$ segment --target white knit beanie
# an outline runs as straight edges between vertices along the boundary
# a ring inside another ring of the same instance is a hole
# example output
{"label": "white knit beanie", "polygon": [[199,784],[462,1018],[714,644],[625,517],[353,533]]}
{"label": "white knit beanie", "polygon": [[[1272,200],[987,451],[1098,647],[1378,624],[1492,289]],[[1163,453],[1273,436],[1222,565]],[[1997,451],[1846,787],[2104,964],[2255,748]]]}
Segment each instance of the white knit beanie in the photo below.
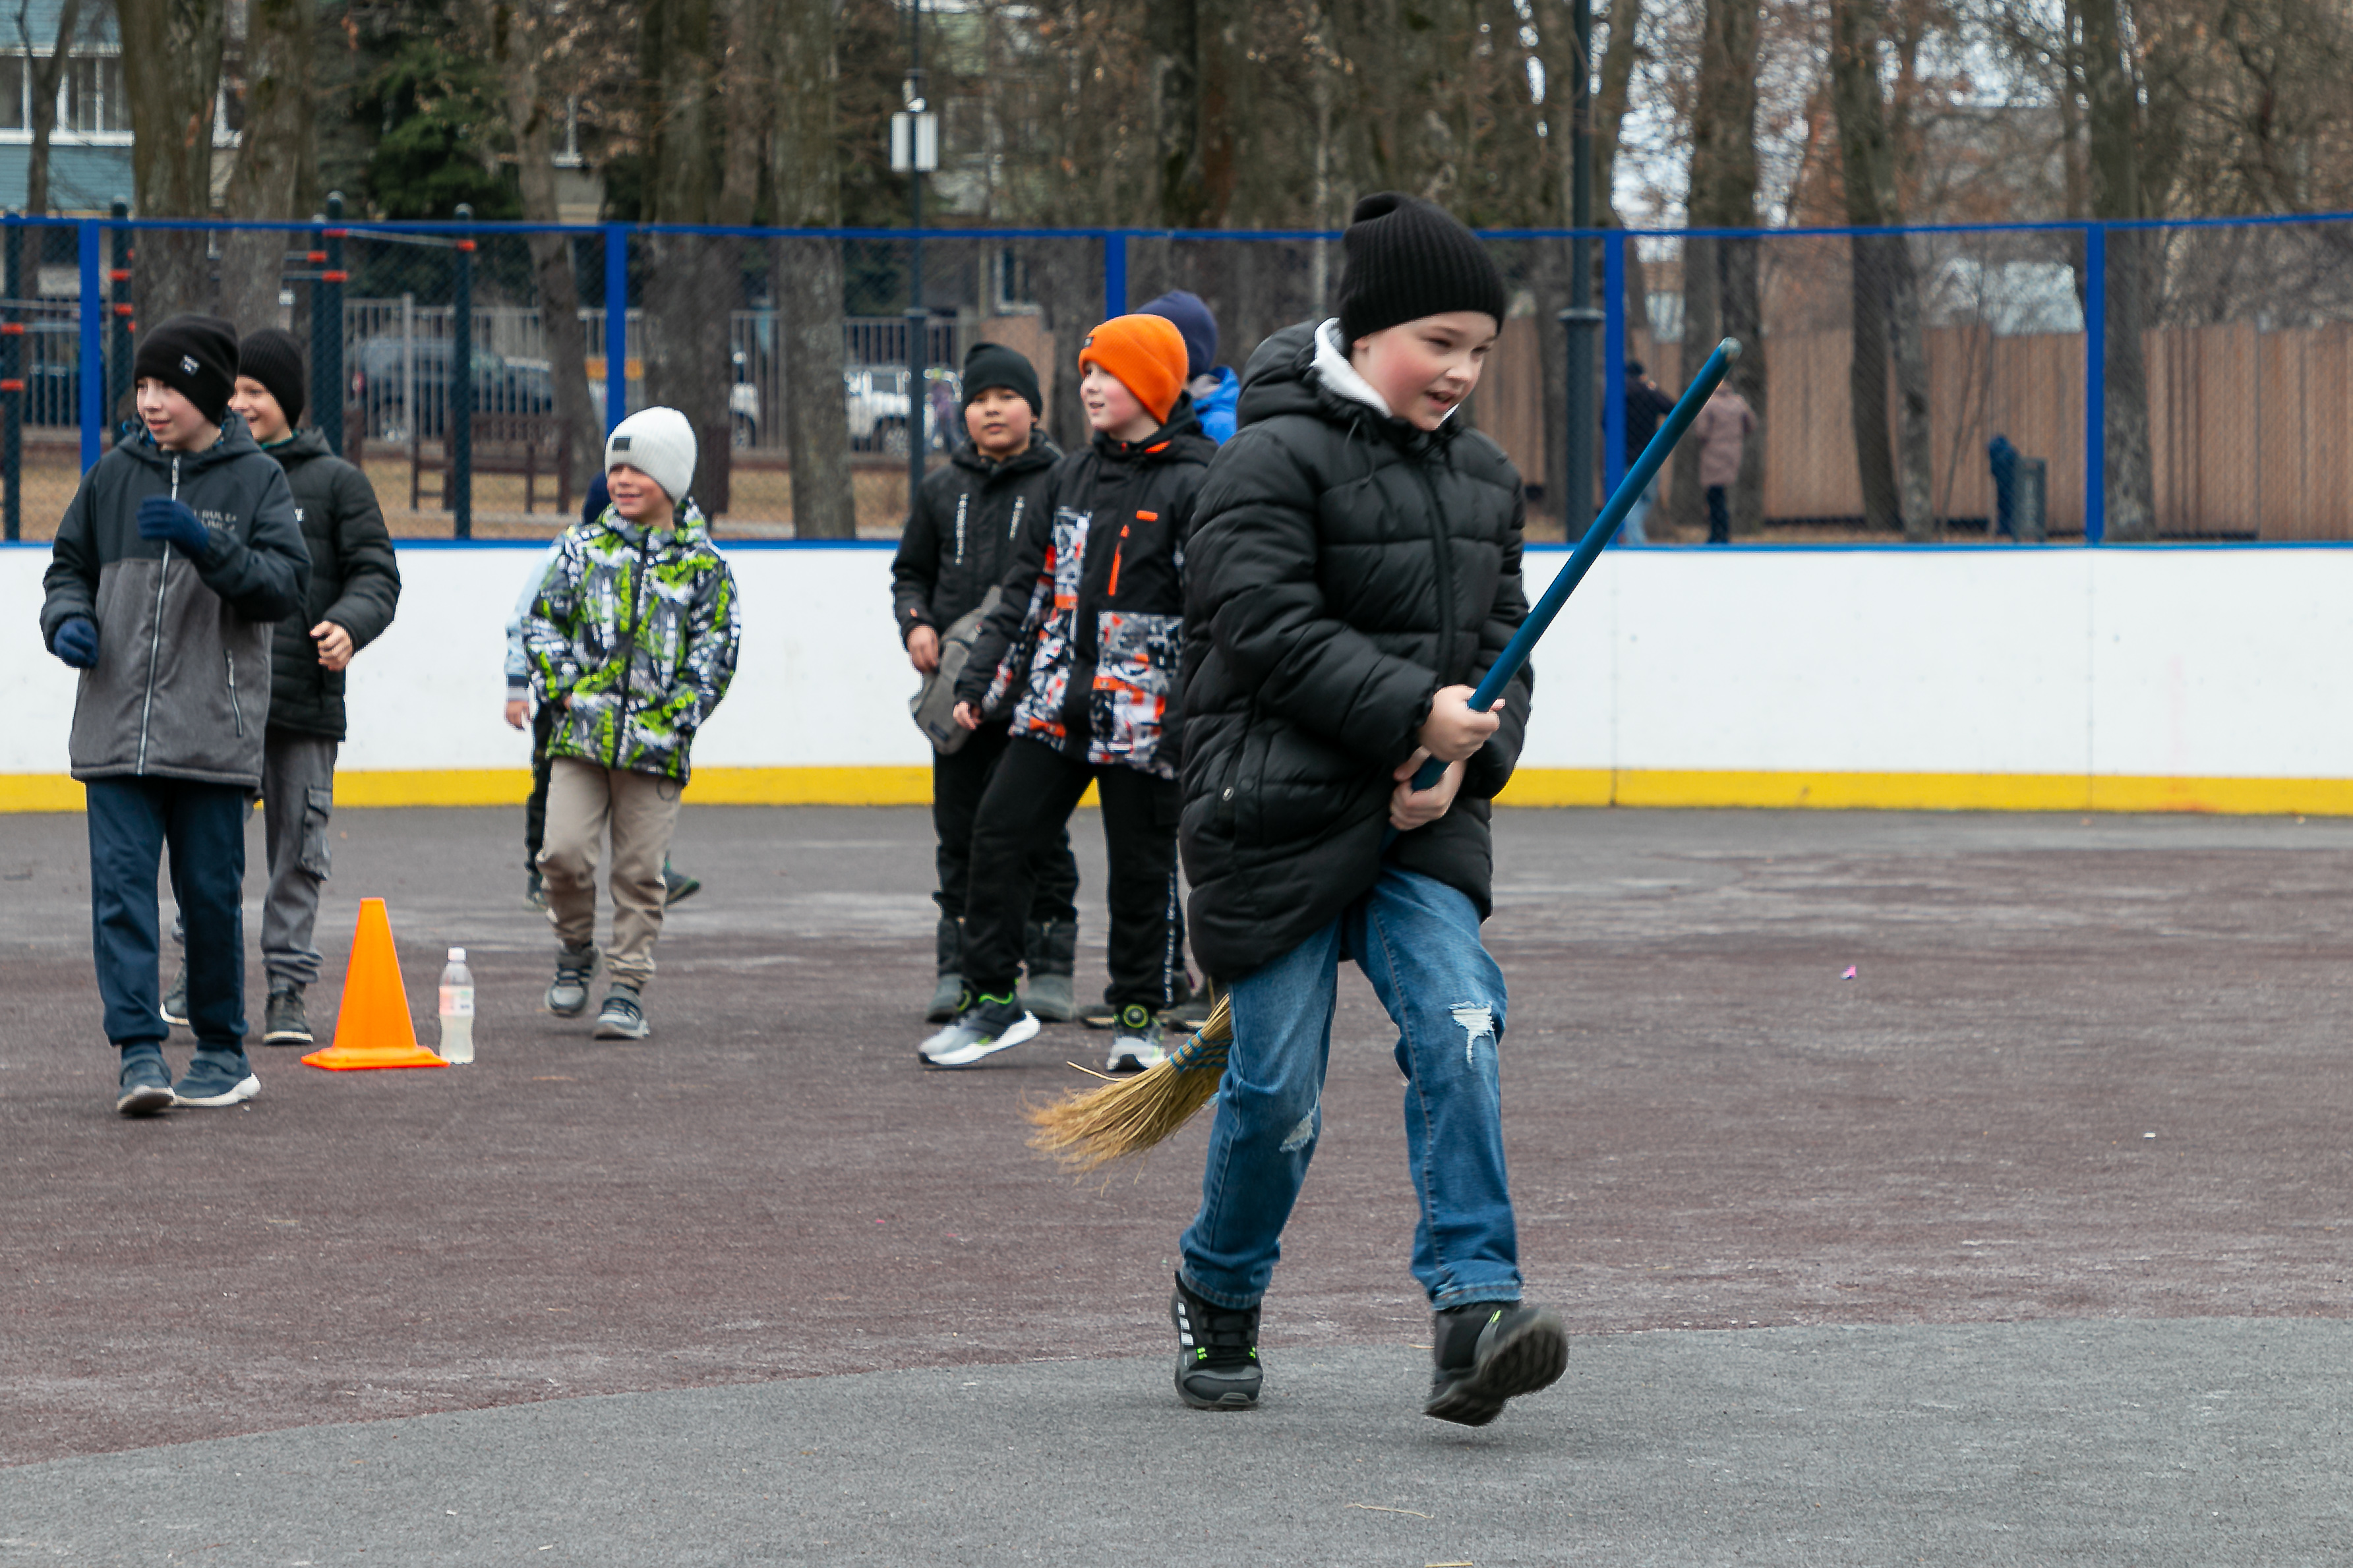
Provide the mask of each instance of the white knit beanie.
{"label": "white knit beanie", "polygon": [[605,448],[605,468],[608,471],[617,464],[626,463],[646,474],[661,487],[674,505],[689,496],[696,465],[698,447],[690,420],[678,410],[656,405],[628,416],[609,435]]}

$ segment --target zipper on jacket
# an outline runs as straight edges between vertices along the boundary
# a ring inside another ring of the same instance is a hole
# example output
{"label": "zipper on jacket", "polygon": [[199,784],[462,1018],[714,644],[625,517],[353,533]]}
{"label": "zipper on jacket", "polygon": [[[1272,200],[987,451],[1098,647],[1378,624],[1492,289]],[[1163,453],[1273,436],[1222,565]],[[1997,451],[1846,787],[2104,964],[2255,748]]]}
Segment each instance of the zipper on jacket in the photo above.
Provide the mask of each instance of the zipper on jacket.
{"label": "zipper on jacket", "polygon": [[[150,661],[142,709],[138,754],[135,765],[136,773],[144,774],[160,651],[162,623],[172,545],[166,538],[160,563],[151,640]],[[179,482],[179,457],[176,453],[172,459],[170,495],[176,501]]]}
{"label": "zipper on jacket", "polygon": [[1018,537],[1022,513],[1027,499],[1025,495],[1016,497],[1012,510],[1007,538],[1008,542]]}
{"label": "zipper on jacket", "polygon": [[1106,599],[1115,597],[1117,593],[1124,542],[1129,536],[1130,525],[1123,524],[1114,553],[1105,595]]}
{"label": "zipper on jacket", "polygon": [[965,560],[966,539],[966,521],[970,498],[970,491],[959,492],[955,518],[955,562],[960,565]]}
{"label": "zipper on jacket", "polygon": [[634,654],[641,630],[643,581],[647,574],[652,540],[651,530],[647,530],[640,548],[637,573],[633,581],[632,611],[630,631],[623,650],[624,674],[612,744],[612,760],[606,765],[617,769],[620,767],[619,753],[624,740],[634,666]]}
{"label": "zipper on jacket", "polygon": [[231,700],[235,732],[241,739],[243,734],[241,706],[237,695],[233,652],[224,649],[227,665],[228,693]]}
{"label": "zipper on jacket", "polygon": [[1451,537],[1447,530],[1445,515],[1434,485],[1430,482],[1424,464],[1413,459],[1414,471],[1430,501],[1434,550],[1440,602],[1439,664],[1437,673],[1442,684],[1448,682],[1454,626],[1454,586],[1451,553]]}

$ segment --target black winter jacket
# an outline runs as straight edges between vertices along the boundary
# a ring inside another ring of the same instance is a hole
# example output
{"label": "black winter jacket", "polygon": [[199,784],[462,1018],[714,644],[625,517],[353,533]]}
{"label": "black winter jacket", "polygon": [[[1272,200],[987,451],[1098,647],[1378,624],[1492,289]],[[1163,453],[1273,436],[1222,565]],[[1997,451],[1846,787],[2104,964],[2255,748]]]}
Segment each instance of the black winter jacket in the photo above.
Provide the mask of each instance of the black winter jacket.
{"label": "black winter jacket", "polygon": [[1013,733],[1050,743],[1094,765],[1123,765],[1173,781],[1182,760],[1181,657],[1184,604],[1182,575],[1196,494],[1216,446],[1202,435],[1188,404],[1181,402],[1168,424],[1140,442],[1124,443],[1100,433],[1088,447],[1064,458],[1054,472],[1048,503],[1025,521],[1003,581],[1004,596],[984,625],[955,694],[991,718],[1011,710]]}
{"label": "black winter jacket", "polygon": [[301,612],[280,622],[274,633],[269,725],[341,742],[346,733],[345,671],[332,671],[320,664],[310,627],[328,620],[345,627],[356,648],[365,648],[391,624],[401,585],[395,551],[373,488],[360,468],[334,456],[320,431],[307,428],[279,447],[263,449],[284,468],[311,566],[307,598]]}
{"label": "black winter jacket", "polygon": [[[44,644],[54,651],[57,630],[75,616],[92,619],[99,631],[99,662],[80,674],[69,740],[70,772],[77,780],[156,775],[259,789],[271,682],[269,652],[272,626],[303,605],[310,564],[285,477],[233,413],[223,419],[221,438],[202,453],[164,452],[142,429],[134,429],[85,475],[57,531],[40,624]],[[197,513],[212,541],[201,560],[191,562],[180,547],[139,534],[136,513],[145,497],[173,494]]]}
{"label": "black winter jacket", "polygon": [[[1181,835],[1194,951],[1208,973],[1234,979],[1288,952],[1341,913],[1378,878],[1395,767],[1409,757],[1440,686],[1476,683],[1527,615],[1520,568],[1525,499],[1515,469],[1491,438],[1449,425],[1429,435],[1339,393],[1317,363],[1317,328],[1305,322],[1267,339],[1244,372],[1237,436],[1223,447],[1198,496],[1187,599],[1187,749]],[[1489,800],[1509,780],[1524,739],[1533,675],[1511,682],[1497,734],[1469,761],[1461,792],[1445,817],[1397,839],[1387,859],[1461,889],[1486,917],[1493,904]],[[1326,363],[1342,367],[1335,329]]]}
{"label": "black winter jacket", "polygon": [[892,569],[894,617],[903,644],[917,626],[928,626],[941,632],[981,603],[989,589],[1002,582],[1024,521],[1048,510],[1045,497],[1061,452],[1040,434],[1028,449],[1001,461],[990,461],[968,443],[956,450],[949,466],[925,478],[904,527]]}

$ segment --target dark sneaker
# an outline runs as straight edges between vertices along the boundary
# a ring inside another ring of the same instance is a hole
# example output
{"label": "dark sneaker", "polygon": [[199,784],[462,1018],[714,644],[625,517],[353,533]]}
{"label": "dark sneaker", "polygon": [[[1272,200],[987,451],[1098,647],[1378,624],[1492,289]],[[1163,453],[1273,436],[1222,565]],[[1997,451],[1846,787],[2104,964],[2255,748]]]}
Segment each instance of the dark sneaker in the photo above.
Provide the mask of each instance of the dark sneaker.
{"label": "dark sneaker", "polygon": [[1073,991],[1073,977],[1068,973],[1031,973],[1021,993],[1021,998],[1029,1011],[1044,1022],[1069,1022],[1076,1011]]}
{"label": "dark sneaker", "polygon": [[1170,1300],[1170,1315],[1180,1342],[1174,1384],[1184,1404],[1197,1409],[1230,1410],[1254,1408],[1259,1400],[1262,1376],[1257,1352],[1260,1309],[1232,1310],[1206,1301],[1185,1286],[1179,1276]]}
{"label": "dark sneaker", "polygon": [[1031,1039],[1039,1032],[1039,1021],[1012,994],[998,997],[975,996],[951,1024],[925,1040],[919,1048],[919,1057],[927,1066],[944,1068],[968,1067],[995,1053]]}
{"label": "dark sneaker", "polygon": [[543,876],[538,870],[534,869],[528,874],[527,886],[524,900],[527,906],[534,910],[544,910],[548,908],[548,900],[544,890]]}
{"label": "dark sneaker", "polygon": [[269,1046],[310,1046],[315,1041],[305,1013],[303,986],[288,984],[271,988],[266,1005],[263,1044]]}
{"label": "dark sneaker", "polygon": [[168,1024],[184,1028],[189,1026],[187,1001],[187,972],[183,963],[164,997],[159,1011]]}
{"label": "dark sneaker", "polygon": [[1170,1031],[1188,1034],[1197,1032],[1207,1024],[1219,993],[1217,982],[1205,978],[1200,987],[1195,990],[1189,999],[1162,1009],[1158,1016],[1160,1022]]}
{"label": "dark sneaker", "polygon": [[1138,1073],[1166,1060],[1161,1027],[1149,1008],[1138,1004],[1121,1008],[1104,1070],[1111,1073]]}
{"label": "dark sneaker", "polygon": [[183,1107],[227,1107],[250,1100],[258,1094],[259,1085],[244,1051],[197,1050],[189,1068],[173,1090],[175,1102]]}
{"label": "dark sneaker", "polygon": [[1567,1352],[1566,1326],[1552,1310],[1489,1300],[1434,1313],[1432,1391],[1424,1411],[1428,1415],[1475,1427],[1493,1422],[1509,1398],[1536,1392],[1555,1382],[1565,1371]]}
{"label": "dark sneaker", "polygon": [[567,1017],[577,1016],[586,1009],[588,998],[588,983],[597,965],[599,952],[592,944],[576,949],[565,948],[560,949],[554,980],[545,995],[544,1005],[553,1015]]}
{"label": "dark sneaker", "polygon": [[1085,1027],[1092,1029],[1108,1029],[1115,1027],[1119,1019],[1120,1008],[1108,1003],[1084,1007],[1078,1012],[1078,1019]]}
{"label": "dark sneaker", "polygon": [[683,900],[701,889],[702,884],[698,879],[689,874],[680,872],[671,868],[666,858],[663,870],[665,908]]}
{"label": "dark sneaker", "polygon": [[938,1024],[952,1022],[965,1005],[965,991],[961,973],[947,972],[937,975],[934,990],[925,1010],[924,1021]]}
{"label": "dark sneaker", "polygon": [[610,1040],[631,1040],[647,1038],[650,1033],[650,1026],[644,1016],[638,992],[633,987],[617,984],[609,991],[597,1017],[594,1031],[594,1038]]}
{"label": "dark sneaker", "polygon": [[171,1080],[160,1050],[151,1047],[142,1049],[134,1047],[122,1052],[116,1110],[122,1115],[135,1117],[153,1115],[170,1108],[175,1102]]}

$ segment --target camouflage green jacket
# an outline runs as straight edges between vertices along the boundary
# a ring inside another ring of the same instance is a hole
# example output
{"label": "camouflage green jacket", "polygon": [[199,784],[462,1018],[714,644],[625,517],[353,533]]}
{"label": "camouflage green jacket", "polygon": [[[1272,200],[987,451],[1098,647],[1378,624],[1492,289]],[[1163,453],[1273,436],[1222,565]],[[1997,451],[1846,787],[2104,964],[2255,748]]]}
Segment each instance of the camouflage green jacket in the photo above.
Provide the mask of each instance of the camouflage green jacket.
{"label": "camouflage green jacket", "polygon": [[649,530],[629,523],[609,506],[595,522],[568,528],[522,630],[534,689],[542,701],[564,706],[549,742],[549,753],[687,782],[692,738],[723,700],[733,674],[740,637],[740,616],[733,572],[708,538],[703,517],[691,501],[680,509],[673,527]]}

